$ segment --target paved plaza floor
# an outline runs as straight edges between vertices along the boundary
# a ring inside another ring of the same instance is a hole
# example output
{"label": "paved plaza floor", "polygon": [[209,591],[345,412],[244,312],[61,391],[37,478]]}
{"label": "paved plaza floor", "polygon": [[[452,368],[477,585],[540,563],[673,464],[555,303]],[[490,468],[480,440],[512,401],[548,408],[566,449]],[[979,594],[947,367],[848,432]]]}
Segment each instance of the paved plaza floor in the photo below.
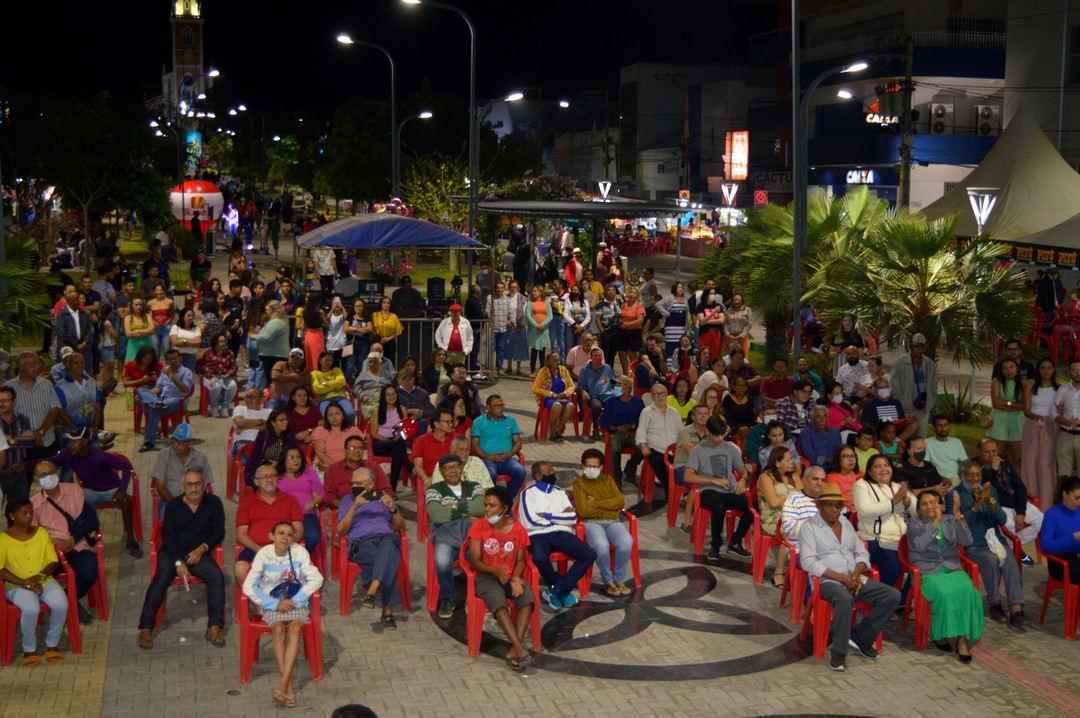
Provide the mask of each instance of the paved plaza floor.
{"label": "paved plaza floor", "polygon": [[[693,554],[686,534],[667,527],[663,505],[643,506],[628,485],[627,504],[639,518],[643,589],[616,601],[595,590],[575,608],[557,614],[542,612],[544,650],[525,673],[512,673],[501,658],[507,647],[489,616],[481,656],[469,659],[464,641],[463,583],[455,618],[443,623],[425,609],[427,543],[415,542],[415,497],[406,489],[400,494],[403,513],[408,517],[413,611],[407,615],[397,607],[398,630],[383,631],[376,613],[354,601],[349,617],[338,615],[338,583],[328,580],[322,592],[325,675],[317,684],[303,658],[297,667],[298,715],[328,716],[334,707],[351,702],[365,703],[382,716],[701,716],[747,716],[825,714],[880,716],[1080,716],[1080,644],[1063,640],[1061,592],[1051,600],[1045,625],[1036,625],[1047,575],[1044,564],[1023,570],[1028,615],[1034,624],[1023,633],[991,622],[970,666],[934,649],[915,651],[911,628],[902,634],[899,622],[886,625],[884,654],[873,664],[851,654],[846,674],[831,672],[778,605],[780,592],[768,585],[752,584],[748,561],[732,556],[719,566],[709,566]],[[63,664],[25,668],[17,664],[0,669],[0,716],[20,717],[272,716],[287,712],[270,703],[277,669],[266,640],[249,685],[239,681],[239,631],[232,619],[232,589],[230,577],[225,649],[214,648],[203,639],[206,606],[201,589],[171,588],[166,620],[150,652],[136,646],[138,614],[149,579],[147,558],[135,560],[122,551],[118,511],[103,514],[111,619],[84,627],[82,655],[66,654]],[[144,528],[150,529],[149,472],[157,453],[139,454],[123,400],[109,401],[106,425],[120,434],[115,448],[132,457],[142,482]],[[578,441],[539,444],[526,437],[524,451],[529,462],[541,458],[554,462],[562,486],[570,486],[582,450],[603,445]],[[210,457],[219,494],[224,495],[227,420],[193,416],[198,448]],[[526,380],[507,378],[480,393],[499,392],[526,435],[531,435],[536,410]],[[226,573],[230,576],[236,504],[227,500]]]}

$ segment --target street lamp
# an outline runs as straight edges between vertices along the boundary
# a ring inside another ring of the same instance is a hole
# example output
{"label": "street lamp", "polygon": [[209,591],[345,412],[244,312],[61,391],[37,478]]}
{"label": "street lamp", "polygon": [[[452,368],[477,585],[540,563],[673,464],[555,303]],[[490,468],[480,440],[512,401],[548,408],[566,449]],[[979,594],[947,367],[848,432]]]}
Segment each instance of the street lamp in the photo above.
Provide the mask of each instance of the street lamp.
{"label": "street lamp", "polygon": [[396,95],[395,64],[392,56],[387,49],[377,44],[353,39],[346,33],[341,33],[336,38],[339,43],[345,45],[357,45],[369,47],[378,50],[384,54],[390,63],[390,98],[392,161],[392,193],[396,198],[400,193],[400,158],[398,153],[399,147],[396,134],[397,129],[396,112]]}
{"label": "street lamp", "polygon": [[[479,195],[479,177],[478,126],[480,121],[475,112],[476,106],[476,30],[471,18],[463,11],[457,7],[432,0],[401,0],[407,5],[425,5],[450,11],[459,15],[467,24],[470,34],[470,80],[469,103],[469,206],[468,231],[470,235],[475,235],[475,227],[477,219]],[[470,253],[470,276],[471,270],[472,253]]]}
{"label": "street lamp", "polygon": [[[809,120],[809,100],[816,89],[827,79],[835,75],[865,71],[870,65],[866,62],[861,61],[851,64],[832,68],[820,74],[810,83],[799,104],[799,113],[794,117],[793,158],[793,179],[794,183],[793,202],[794,207],[793,218],[793,356],[797,358],[801,347],[801,254],[806,242],[807,228],[807,198],[808,184],[807,161],[807,128]],[[793,87],[793,103],[799,88]]]}
{"label": "street lamp", "polygon": [[610,161],[608,152],[609,140],[609,134],[605,103],[605,121],[600,123],[594,118],[570,103],[567,99],[559,100],[559,107],[563,109],[571,109],[584,117],[593,124],[593,131],[602,124],[604,136],[603,146],[604,150],[604,156],[603,177],[606,181],[609,176],[609,167]]}
{"label": "street lamp", "polygon": [[[259,167],[260,175],[265,174],[264,170],[265,162],[265,117],[262,112],[256,111],[251,111],[260,116],[260,126],[261,128],[259,140],[261,157],[258,163]],[[251,146],[252,164],[255,165],[254,126],[252,114],[245,115],[249,120],[251,132]],[[248,109],[245,104],[241,103],[227,111],[230,116],[237,116],[241,113],[247,113]]]}
{"label": "street lamp", "polygon": [[986,224],[995,206],[1000,190],[999,188],[983,187],[968,187],[966,191],[977,223],[977,236],[982,235]]}
{"label": "street lamp", "polygon": [[[396,126],[394,154],[398,162],[400,161],[400,148],[401,134],[406,124],[415,119],[421,119],[425,120],[433,118],[433,112],[425,110],[413,115],[409,115]],[[396,165],[395,177],[400,181],[400,167]],[[394,196],[400,197],[399,188],[395,187]]]}

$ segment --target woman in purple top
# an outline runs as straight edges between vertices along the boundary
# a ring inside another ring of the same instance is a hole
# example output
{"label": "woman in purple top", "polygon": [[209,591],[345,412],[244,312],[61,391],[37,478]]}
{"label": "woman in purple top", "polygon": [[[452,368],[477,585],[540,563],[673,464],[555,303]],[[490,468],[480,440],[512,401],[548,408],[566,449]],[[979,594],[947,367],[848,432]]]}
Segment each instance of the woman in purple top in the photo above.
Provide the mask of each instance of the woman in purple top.
{"label": "woman in purple top", "polygon": [[247,482],[254,490],[254,476],[257,468],[265,462],[279,463],[284,456],[287,448],[297,446],[296,439],[289,425],[288,416],[284,410],[273,410],[266,421],[266,428],[260,430],[253,441],[245,472]]}
{"label": "woman in purple top", "polygon": [[390,456],[392,460],[391,469],[388,477],[395,495],[401,472],[412,465],[408,457],[408,451],[405,438],[395,434],[394,429],[403,419],[404,411],[399,408],[397,389],[392,386],[384,386],[380,392],[377,410],[373,414],[369,422],[370,456]]}
{"label": "woman in purple top", "polygon": [[292,391],[286,406],[286,412],[288,416],[289,426],[298,442],[306,447],[311,443],[314,430],[319,426],[323,418],[319,408],[312,401],[310,388],[304,385],[297,385]]}
{"label": "woman in purple top", "polygon": [[325,502],[325,489],[314,468],[307,464],[302,450],[296,446],[290,446],[286,450],[278,465],[279,478],[278,489],[295,497],[303,510],[304,533],[303,540],[309,553],[315,552],[322,538],[322,525],[319,509]]}

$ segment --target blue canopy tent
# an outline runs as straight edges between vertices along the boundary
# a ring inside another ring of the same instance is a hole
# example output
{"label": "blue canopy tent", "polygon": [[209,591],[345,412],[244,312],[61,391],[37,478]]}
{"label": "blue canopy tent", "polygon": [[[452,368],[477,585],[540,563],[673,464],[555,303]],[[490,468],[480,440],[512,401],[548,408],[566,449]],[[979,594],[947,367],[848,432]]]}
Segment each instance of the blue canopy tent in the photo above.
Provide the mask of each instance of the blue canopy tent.
{"label": "blue canopy tent", "polygon": [[352,249],[420,248],[431,247],[488,250],[486,245],[463,234],[427,221],[385,213],[368,213],[340,219],[326,224],[298,237],[297,244],[300,249],[309,249],[318,246]]}

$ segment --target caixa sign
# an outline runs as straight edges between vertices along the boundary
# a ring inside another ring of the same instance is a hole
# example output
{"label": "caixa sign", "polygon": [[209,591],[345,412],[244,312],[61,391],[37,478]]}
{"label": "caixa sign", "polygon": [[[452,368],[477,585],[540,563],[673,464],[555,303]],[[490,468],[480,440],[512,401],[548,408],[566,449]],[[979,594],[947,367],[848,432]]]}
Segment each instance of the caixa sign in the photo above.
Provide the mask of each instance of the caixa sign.
{"label": "caixa sign", "polygon": [[876,180],[874,170],[870,169],[863,170],[859,169],[848,170],[846,177],[846,184],[874,184]]}

